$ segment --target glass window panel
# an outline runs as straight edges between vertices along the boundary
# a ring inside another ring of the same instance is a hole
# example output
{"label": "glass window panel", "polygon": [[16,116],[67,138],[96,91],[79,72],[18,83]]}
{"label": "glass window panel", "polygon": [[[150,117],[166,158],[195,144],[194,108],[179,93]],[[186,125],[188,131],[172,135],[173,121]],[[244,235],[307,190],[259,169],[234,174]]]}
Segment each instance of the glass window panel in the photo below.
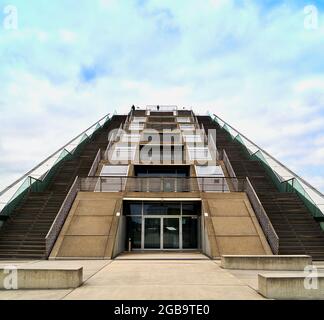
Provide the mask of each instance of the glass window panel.
{"label": "glass window panel", "polygon": [[182,205],[182,215],[201,215],[201,203],[199,202],[183,202]]}
{"label": "glass window panel", "polygon": [[129,240],[130,240],[132,245],[132,249],[139,249],[141,248],[142,228],[142,217],[128,217],[127,220],[127,234],[128,238],[126,240],[126,248],[128,248]]}
{"label": "glass window panel", "polygon": [[145,221],[145,239],[144,248],[147,249],[160,249],[161,247],[161,219],[159,218],[146,218]]}
{"label": "glass window panel", "polygon": [[162,213],[162,207],[161,202],[146,202],[143,207],[144,211],[144,215],[161,215]]}
{"label": "glass window panel", "polygon": [[166,249],[179,249],[180,244],[179,243],[179,218],[165,218],[167,219],[163,219],[163,248]]}
{"label": "glass window panel", "polygon": [[181,213],[181,204],[178,202],[166,202],[164,203],[163,204],[163,215],[180,215]]}
{"label": "glass window panel", "polygon": [[103,166],[100,176],[127,176],[128,174],[128,166]]}
{"label": "glass window panel", "polygon": [[197,249],[198,247],[198,218],[196,217],[185,217],[183,218],[182,219],[182,231],[183,245],[183,249]]}
{"label": "glass window panel", "polygon": [[142,215],[142,202],[138,201],[139,202],[125,202],[124,205],[124,215]]}

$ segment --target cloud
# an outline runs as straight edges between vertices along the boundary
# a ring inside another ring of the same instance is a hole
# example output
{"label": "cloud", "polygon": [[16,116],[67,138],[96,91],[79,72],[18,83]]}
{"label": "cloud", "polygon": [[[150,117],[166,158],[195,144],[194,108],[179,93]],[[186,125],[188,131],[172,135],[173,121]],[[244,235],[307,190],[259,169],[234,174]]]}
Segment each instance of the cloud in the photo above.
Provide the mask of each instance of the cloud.
{"label": "cloud", "polygon": [[197,1],[193,0],[137,1],[98,0],[94,1],[79,1],[77,11],[74,1],[66,1],[64,6],[54,2],[42,1],[12,1],[18,8],[20,29],[15,32],[0,30],[0,63],[3,67],[0,78],[2,84],[0,100],[1,142],[3,155],[0,165],[0,187],[16,175],[25,172],[101,116],[115,110],[126,113],[131,105],[168,104],[193,107],[199,113],[205,114],[207,110],[218,114],[289,166],[318,186],[323,189],[324,173],[318,174],[323,162],[322,145],[324,117],[323,74],[324,29],[322,8],[319,3],[320,19],[320,28],[312,31],[304,29],[303,3],[294,1]]}

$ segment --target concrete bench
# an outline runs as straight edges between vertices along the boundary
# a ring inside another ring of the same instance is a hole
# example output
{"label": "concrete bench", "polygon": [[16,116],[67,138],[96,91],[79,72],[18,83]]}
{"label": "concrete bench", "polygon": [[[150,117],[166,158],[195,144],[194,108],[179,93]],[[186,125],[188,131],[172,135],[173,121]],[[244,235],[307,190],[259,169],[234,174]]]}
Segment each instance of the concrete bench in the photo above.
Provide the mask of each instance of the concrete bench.
{"label": "concrete bench", "polygon": [[20,267],[13,267],[9,266],[0,268],[0,290],[40,289],[70,289],[79,287],[83,282],[83,268],[44,268]]}
{"label": "concrete bench", "polygon": [[269,255],[252,256],[248,255],[224,255],[221,260],[221,264],[222,268],[226,269],[249,270],[280,270],[299,271],[304,270],[306,266],[312,265],[312,259],[310,256],[302,255],[273,256]]}
{"label": "concrete bench", "polygon": [[[307,278],[305,274],[301,273],[295,274],[259,274],[258,279],[259,293],[265,297],[271,299],[324,299],[324,274],[318,275],[317,280],[313,279],[312,285],[310,285],[310,278]],[[312,287],[315,283],[314,280],[317,283],[316,287]]]}

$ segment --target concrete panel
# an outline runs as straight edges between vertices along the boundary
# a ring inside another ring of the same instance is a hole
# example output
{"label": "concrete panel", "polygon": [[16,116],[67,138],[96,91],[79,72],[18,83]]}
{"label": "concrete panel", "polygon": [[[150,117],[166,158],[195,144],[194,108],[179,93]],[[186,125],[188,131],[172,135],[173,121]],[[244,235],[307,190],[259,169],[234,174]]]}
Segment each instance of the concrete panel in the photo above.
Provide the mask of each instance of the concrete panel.
{"label": "concrete panel", "polygon": [[110,201],[104,200],[98,200],[94,201],[88,200],[80,200],[77,208],[76,215],[85,215],[89,216],[94,215],[96,216],[101,215],[113,215],[114,209],[115,209],[116,201],[115,199],[110,199]]}
{"label": "concrete panel", "polygon": [[[51,254],[50,259],[73,258],[85,259],[90,258],[97,258],[102,259],[111,257],[113,249],[112,247],[115,243],[115,239],[118,227],[119,218],[116,217],[117,212],[119,211],[122,203],[121,201],[123,194],[119,193],[99,193],[79,192],[63,227],[58,239]],[[106,251],[110,253],[108,257]]]}
{"label": "concrete panel", "polygon": [[78,257],[89,258],[103,258],[104,256],[108,238],[107,236],[65,236],[61,245],[58,256],[61,257],[80,258]]}
{"label": "concrete panel", "polygon": [[261,241],[259,236],[233,236],[229,237],[225,236],[224,237],[218,236],[216,237],[219,250],[222,255],[237,255],[237,254],[241,255],[245,254],[254,255],[264,255],[264,249]]}
{"label": "concrete panel", "polygon": [[303,271],[307,266],[312,265],[312,257],[304,255],[288,256],[263,256],[247,256],[238,255],[236,256],[222,256],[221,266],[226,269],[249,270],[280,270],[299,271]]}
{"label": "concrete panel", "polygon": [[[256,254],[263,255],[272,254],[271,249],[255,216],[254,212],[247,196],[245,193],[236,193],[206,193],[202,194],[204,208],[204,212],[207,212],[209,216],[205,218],[206,228],[210,243],[212,243],[211,250],[214,253],[218,252],[220,255],[229,254]],[[214,255],[212,257],[218,257]]]}
{"label": "concrete panel", "polygon": [[73,235],[108,235],[113,217],[111,216],[74,216],[68,229],[66,235],[70,236]]}
{"label": "concrete panel", "polygon": [[212,220],[215,231],[215,234],[219,236],[228,235],[257,235],[257,233],[253,223],[250,217],[213,217]]}
{"label": "concrete panel", "polygon": [[307,279],[304,273],[300,273],[298,274],[259,274],[258,279],[259,293],[268,298],[273,299],[324,299],[324,274],[322,274],[312,280],[313,287],[309,286],[311,279]]}
{"label": "concrete panel", "polygon": [[[17,278],[17,284],[15,281],[9,282],[8,277],[7,269],[0,269],[0,289],[5,290],[12,289],[16,290],[25,289],[67,289],[78,288],[82,284],[83,280],[83,268],[46,269],[38,268],[30,268],[19,268],[15,270],[11,271],[10,277],[14,277],[14,272],[16,272]],[[8,287],[8,283],[9,284],[14,285]]]}
{"label": "concrete panel", "polygon": [[244,200],[234,200],[230,201],[226,200],[209,200],[208,202],[211,210],[212,216],[228,216],[245,217],[249,217],[249,213],[245,204]]}

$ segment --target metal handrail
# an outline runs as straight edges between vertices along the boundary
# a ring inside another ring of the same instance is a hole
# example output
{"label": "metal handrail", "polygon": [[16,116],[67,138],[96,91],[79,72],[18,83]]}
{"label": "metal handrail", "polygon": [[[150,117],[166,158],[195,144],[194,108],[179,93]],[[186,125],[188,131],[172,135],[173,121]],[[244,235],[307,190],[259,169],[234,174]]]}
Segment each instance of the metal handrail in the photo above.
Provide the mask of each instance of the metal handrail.
{"label": "metal handrail", "polygon": [[80,178],[77,176],[74,181],[65,199],[60,208],[60,209],[45,238],[47,257],[50,253],[54,246],[56,240],[62,228],[70,210],[77,195],[80,189]]}
{"label": "metal handrail", "polygon": [[0,192],[0,197],[20,182],[27,178],[35,171],[60,152],[61,152],[68,146],[81,137],[88,131],[99,124],[104,119],[109,117],[110,113],[109,113],[103,117],[95,123],[81,133],[76,137],[71,140],[66,144],[62,147],[56,151],[43,161],[35,167],[29,171],[17,180]]}
{"label": "metal handrail", "polygon": [[249,178],[247,177],[246,179],[247,183],[245,189],[245,191],[248,196],[253,208],[256,215],[264,233],[272,250],[273,254],[278,254],[279,252],[279,238],[261,202],[254,188],[253,187],[251,182]]}
{"label": "metal handrail", "polygon": [[225,150],[223,150],[223,159],[225,166],[227,170],[230,175],[236,178],[233,184],[236,192],[239,188],[239,182],[236,176],[235,172],[229,159]]}
{"label": "metal handrail", "polygon": [[[91,192],[161,192],[230,192],[228,181],[234,178],[216,176],[182,177],[140,177],[118,176],[100,176],[98,177],[88,177],[80,178],[80,191]],[[244,192],[244,183],[240,183],[241,189],[236,192]],[[240,180],[243,180],[241,181],[245,182],[245,178]],[[218,179],[218,183],[214,181]]]}
{"label": "metal handrail", "polygon": [[102,154],[101,149],[99,149],[96,156],[94,160],[91,168],[88,174],[88,176],[92,176],[95,175],[98,168],[99,164],[101,160],[101,156]]}

